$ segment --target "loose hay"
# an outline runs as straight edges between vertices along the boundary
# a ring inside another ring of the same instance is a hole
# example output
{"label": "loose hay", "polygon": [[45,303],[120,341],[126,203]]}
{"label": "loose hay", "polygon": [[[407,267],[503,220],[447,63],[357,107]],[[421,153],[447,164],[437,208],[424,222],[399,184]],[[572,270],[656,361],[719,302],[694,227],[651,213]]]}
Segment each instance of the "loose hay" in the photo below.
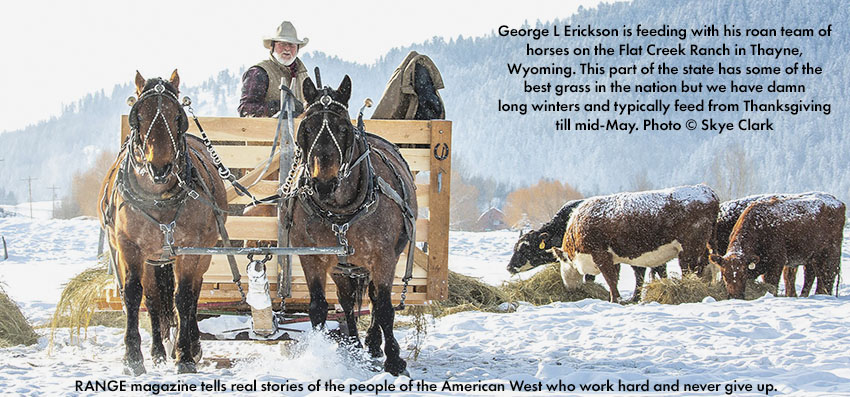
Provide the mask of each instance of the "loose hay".
{"label": "loose hay", "polygon": [[441,303],[445,306],[457,306],[467,304],[471,304],[484,307],[493,306],[497,306],[506,300],[505,294],[497,288],[489,285],[476,278],[466,276],[449,270],[448,281],[448,298]]}
{"label": "loose hay", "polygon": [[25,317],[16,303],[8,296],[4,290],[0,286],[0,348],[21,345],[31,345],[36,343],[39,335],[34,330]]}
{"label": "loose hay", "polygon": [[589,298],[591,299],[608,300],[609,292],[601,285],[597,283],[583,283],[575,289],[567,289],[564,285],[561,277],[559,264],[550,264],[543,270],[526,280],[513,281],[502,284],[502,289],[510,301],[525,301],[536,305],[540,305],[558,301],[567,302],[577,301]]}
{"label": "loose hay", "polygon": [[[71,279],[66,285],[62,293],[52,320],[51,327],[50,345],[52,346],[55,333],[57,327],[65,327],[69,328],[72,343],[79,342],[87,337],[87,329],[95,315],[96,301],[103,289],[111,284],[114,276],[107,274],[103,259],[100,265],[86,270]],[[105,316],[109,323],[116,323],[119,315],[114,314]]]}
{"label": "loose hay", "polygon": [[672,277],[656,279],[643,286],[641,302],[656,302],[664,304],[698,303],[708,296],[712,296],[716,300],[726,299],[725,287],[718,283],[711,284],[706,280],[693,273],[687,273],[680,278],[676,277]]}
{"label": "loose hay", "polygon": [[[716,300],[722,300],[729,299],[725,284],[721,281],[713,283],[692,273],[687,273],[681,278],[664,278],[654,280],[643,287],[643,293],[642,302],[655,302],[666,304],[697,303],[710,296]],[[769,292],[775,296],[777,292],[776,287],[754,280],[748,280],[745,293],[745,300],[752,300],[760,298]]]}

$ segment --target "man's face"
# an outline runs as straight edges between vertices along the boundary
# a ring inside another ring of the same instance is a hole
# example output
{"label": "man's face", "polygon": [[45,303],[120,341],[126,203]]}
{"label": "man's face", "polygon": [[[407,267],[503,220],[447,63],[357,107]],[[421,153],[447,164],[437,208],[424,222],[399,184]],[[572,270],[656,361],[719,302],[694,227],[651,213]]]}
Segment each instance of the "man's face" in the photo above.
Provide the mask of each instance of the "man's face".
{"label": "man's face", "polygon": [[274,42],[274,52],[280,62],[286,65],[290,65],[297,55],[298,49],[298,45],[293,43],[283,42]]}

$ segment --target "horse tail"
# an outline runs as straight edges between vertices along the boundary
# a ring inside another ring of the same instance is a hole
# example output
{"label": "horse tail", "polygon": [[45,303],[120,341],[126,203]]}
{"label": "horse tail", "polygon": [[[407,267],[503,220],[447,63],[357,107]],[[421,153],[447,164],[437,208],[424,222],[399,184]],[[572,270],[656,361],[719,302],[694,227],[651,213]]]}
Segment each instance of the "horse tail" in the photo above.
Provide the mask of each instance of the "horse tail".
{"label": "horse tail", "polygon": [[171,326],[174,325],[174,294],[175,284],[173,267],[173,263],[169,263],[161,266],[153,266],[155,279],[160,299],[159,298],[161,316],[160,325],[163,338],[168,338],[168,332]]}

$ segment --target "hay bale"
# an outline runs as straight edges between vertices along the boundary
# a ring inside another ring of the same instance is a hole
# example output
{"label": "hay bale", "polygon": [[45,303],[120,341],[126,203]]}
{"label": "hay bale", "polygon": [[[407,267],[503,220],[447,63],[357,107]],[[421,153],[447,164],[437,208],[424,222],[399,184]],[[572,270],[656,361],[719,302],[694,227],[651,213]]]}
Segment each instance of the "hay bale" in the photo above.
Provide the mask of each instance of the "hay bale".
{"label": "hay bale", "polygon": [[8,296],[4,290],[0,286],[0,348],[21,345],[31,345],[36,343],[39,336],[33,329],[21,311],[17,303]]}
{"label": "hay bale", "polygon": [[[87,338],[87,329],[92,322],[96,309],[96,301],[104,289],[113,282],[113,275],[107,275],[104,256],[98,266],[87,269],[70,280],[66,285],[61,295],[52,319],[50,341],[51,347],[57,326],[69,328],[72,343]],[[107,316],[111,324],[118,321],[114,319],[116,315]]]}
{"label": "hay bale", "polygon": [[589,298],[591,299],[608,300],[609,292],[601,285],[597,283],[583,283],[575,289],[567,289],[564,285],[561,277],[559,264],[550,264],[543,270],[526,280],[513,281],[503,284],[502,289],[510,301],[525,301],[536,305],[540,305],[558,301],[565,302],[577,301]]}
{"label": "hay bale", "polygon": [[654,280],[643,287],[641,302],[656,302],[664,304],[698,303],[708,296],[712,296],[715,300],[726,299],[725,287],[718,283],[710,284],[708,280],[700,277],[693,273],[688,272],[680,278],[676,277],[663,278]]}

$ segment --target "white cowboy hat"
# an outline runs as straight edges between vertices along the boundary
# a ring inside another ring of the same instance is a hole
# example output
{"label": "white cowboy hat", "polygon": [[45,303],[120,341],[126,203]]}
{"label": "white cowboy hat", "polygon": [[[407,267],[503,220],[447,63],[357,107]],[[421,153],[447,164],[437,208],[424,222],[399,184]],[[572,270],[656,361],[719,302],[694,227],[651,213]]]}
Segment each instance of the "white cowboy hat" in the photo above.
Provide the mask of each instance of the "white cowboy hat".
{"label": "white cowboy hat", "polygon": [[296,30],[292,23],[288,21],[283,21],[277,29],[276,34],[272,36],[268,36],[263,39],[264,48],[271,49],[273,42],[286,42],[296,44],[301,48],[305,46],[310,41],[306,37],[302,40],[298,38]]}

